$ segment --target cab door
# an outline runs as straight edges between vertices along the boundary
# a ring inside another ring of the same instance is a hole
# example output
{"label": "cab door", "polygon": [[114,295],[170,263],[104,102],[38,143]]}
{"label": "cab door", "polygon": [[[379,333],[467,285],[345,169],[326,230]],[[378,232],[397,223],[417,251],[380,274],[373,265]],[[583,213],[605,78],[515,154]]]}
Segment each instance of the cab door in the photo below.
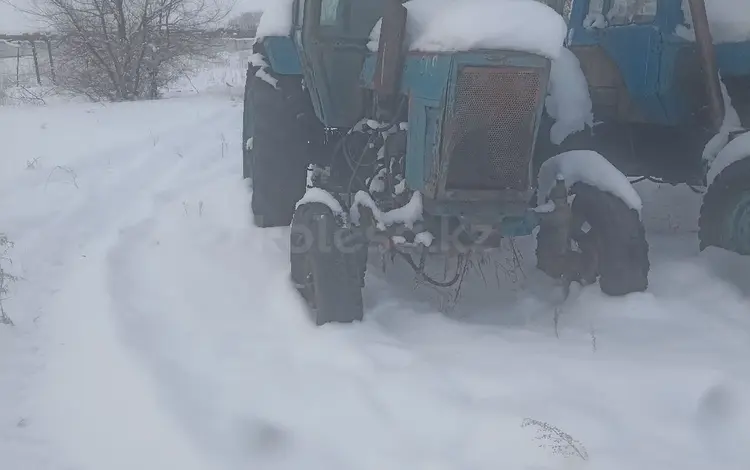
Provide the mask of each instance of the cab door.
{"label": "cab door", "polygon": [[616,65],[629,97],[638,108],[639,120],[654,123],[666,122],[666,113],[659,99],[661,58],[663,46],[663,38],[660,26],[660,10],[663,6],[661,0],[589,0],[587,16],[583,21],[584,29],[574,32],[571,46],[582,45],[599,45]]}
{"label": "cab door", "polygon": [[371,30],[382,14],[382,0],[295,0],[295,17],[294,40],[301,57],[306,85],[310,90],[316,112],[323,123],[328,127],[351,127],[360,119],[364,111],[364,101],[359,79],[364,61],[369,51],[367,47]]}

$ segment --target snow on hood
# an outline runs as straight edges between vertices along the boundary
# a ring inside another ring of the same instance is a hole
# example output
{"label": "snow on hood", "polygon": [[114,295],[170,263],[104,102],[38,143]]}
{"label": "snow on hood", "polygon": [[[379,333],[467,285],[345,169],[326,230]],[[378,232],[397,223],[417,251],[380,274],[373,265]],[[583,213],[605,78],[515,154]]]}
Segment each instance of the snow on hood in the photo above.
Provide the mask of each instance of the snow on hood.
{"label": "snow on hood", "polygon": [[[522,51],[541,55],[553,59],[558,57],[567,33],[567,27],[563,18],[550,7],[535,0],[410,0],[403,5],[408,9],[407,26],[407,42],[410,50],[428,52],[455,52],[483,48]],[[380,20],[371,33],[369,47],[372,52],[378,49],[381,25]]]}
{"label": "snow on hood", "polygon": [[[728,43],[750,41],[750,0],[711,0],[706,2],[706,7],[714,43]],[[687,26],[679,25],[675,32],[678,36],[691,41],[695,41],[695,35],[692,25],[692,18],[689,6],[688,0],[683,0],[682,7]]]}
{"label": "snow on hood", "polygon": [[264,8],[256,34],[256,39],[260,40],[265,37],[276,36],[289,36],[293,25],[293,0],[273,0]]}

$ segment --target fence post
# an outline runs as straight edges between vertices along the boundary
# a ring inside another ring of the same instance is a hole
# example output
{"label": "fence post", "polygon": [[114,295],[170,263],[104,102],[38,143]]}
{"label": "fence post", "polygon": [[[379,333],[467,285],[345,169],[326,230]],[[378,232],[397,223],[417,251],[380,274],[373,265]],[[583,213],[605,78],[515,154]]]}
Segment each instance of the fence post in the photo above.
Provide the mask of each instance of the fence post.
{"label": "fence post", "polygon": [[20,48],[20,44],[17,50],[17,54],[16,75],[16,87],[20,86],[20,55],[21,53]]}
{"label": "fence post", "polygon": [[41,80],[39,68],[38,57],[36,48],[34,40],[30,40],[32,51],[33,57],[36,76],[38,85],[41,85]]}
{"label": "fence post", "polygon": [[56,84],[55,68],[54,67],[53,56],[51,48],[51,42],[47,36],[45,36],[44,39],[47,48],[49,61],[50,66],[51,78],[53,84]]}

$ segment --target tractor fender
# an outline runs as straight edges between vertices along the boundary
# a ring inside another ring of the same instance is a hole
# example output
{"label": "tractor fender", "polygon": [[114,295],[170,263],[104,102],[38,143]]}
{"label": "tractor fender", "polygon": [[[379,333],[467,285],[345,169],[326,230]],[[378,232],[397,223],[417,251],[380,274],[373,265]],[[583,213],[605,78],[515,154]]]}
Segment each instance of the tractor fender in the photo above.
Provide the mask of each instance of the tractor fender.
{"label": "tractor fender", "polygon": [[267,59],[271,69],[275,73],[281,75],[302,75],[302,68],[296,47],[291,37],[271,36],[263,38],[261,42],[263,54]]}
{"label": "tractor fender", "polygon": [[750,130],[736,137],[732,140],[718,153],[716,157],[709,165],[706,177],[707,183],[709,187],[720,173],[729,166],[736,162],[744,159],[750,157]]}

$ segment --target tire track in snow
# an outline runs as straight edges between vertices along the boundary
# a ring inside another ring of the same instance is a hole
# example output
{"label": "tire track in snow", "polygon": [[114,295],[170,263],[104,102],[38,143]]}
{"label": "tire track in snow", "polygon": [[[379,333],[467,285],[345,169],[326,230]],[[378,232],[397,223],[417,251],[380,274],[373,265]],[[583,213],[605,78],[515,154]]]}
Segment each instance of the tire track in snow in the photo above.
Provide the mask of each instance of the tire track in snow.
{"label": "tire track in snow", "polygon": [[[230,220],[240,204],[235,200],[225,213],[215,215],[217,200],[207,207],[205,218],[180,214],[180,193],[158,194],[153,214],[122,234],[119,244],[110,251],[109,276],[113,307],[118,311],[124,335],[162,384],[165,400],[199,446],[213,455],[221,455],[228,468],[246,468],[249,462],[264,462],[263,468],[299,468],[299,458],[304,458],[307,466],[338,469],[356,468],[360,460],[378,459],[386,449],[398,448],[396,454],[385,457],[385,468],[414,445],[434,455],[403,456],[419,464],[461,451],[434,448],[431,443],[420,441],[420,436],[453,437],[463,444],[457,430],[445,425],[434,431],[422,428],[419,419],[441,410],[447,421],[470,423],[477,413],[462,409],[472,398],[444,376],[441,365],[419,360],[420,353],[395,341],[377,323],[369,322],[353,327],[315,329],[305,317],[297,299],[274,299],[278,272],[288,271],[285,258],[271,231],[261,231],[239,222],[235,227]],[[374,434],[376,441],[367,446],[355,445],[357,458],[332,446],[337,429],[349,426]],[[234,260],[221,257],[242,241],[257,245],[237,252]],[[193,251],[199,267],[179,265],[179,258]],[[204,193],[199,182],[184,190],[194,198]],[[397,443],[393,430],[405,428],[405,441]],[[203,299],[193,291],[206,289],[214,297]],[[342,407],[326,420],[320,413]],[[164,266],[175,262],[175,278]],[[242,265],[249,262],[257,264],[252,269]],[[239,196],[234,186],[229,197]],[[215,245],[226,244],[226,250]]]}
{"label": "tire track in snow", "polygon": [[[44,218],[31,233],[19,234],[14,253],[16,258],[22,261],[24,281],[36,284],[35,289],[42,287],[54,293],[56,279],[60,278],[65,271],[65,263],[75,254],[84,255],[85,247],[89,241],[115,228],[120,220],[127,219],[129,212],[136,210],[138,206],[148,202],[148,188],[172,176],[186,162],[175,155],[165,155],[163,146],[154,146],[144,141],[137,145],[119,150],[111,160],[124,160],[125,164],[121,167],[112,169],[118,177],[111,181],[97,181],[95,172],[91,175],[93,183],[90,187],[80,187],[81,194],[73,193],[71,203],[66,205],[51,219]],[[165,145],[183,143],[186,136],[204,136],[201,131],[215,122],[218,112],[184,129],[173,130],[162,136]],[[24,299],[32,302],[23,304],[41,308],[38,291],[29,293],[38,300]]]}
{"label": "tire track in snow", "polygon": [[[199,141],[193,148],[205,152],[220,153],[217,130],[235,116],[224,109],[213,113],[187,125],[158,134],[159,143],[155,146],[150,136],[106,155],[96,152],[82,160],[78,176],[80,187],[67,192],[68,198],[57,205],[43,200],[37,212],[28,217],[26,228],[15,233],[16,248],[12,254],[25,279],[17,284],[17,293],[12,301],[28,310],[14,331],[19,331],[18,343],[30,352],[23,354],[19,348],[14,354],[29,358],[27,367],[6,368],[3,380],[14,384],[13,388],[30,391],[2,400],[11,417],[10,410],[16,410],[19,424],[14,430],[12,422],[0,423],[0,435],[7,434],[3,439],[10,451],[3,452],[3,460],[29,462],[21,453],[39,454],[44,445],[36,436],[35,422],[26,423],[23,418],[36,412],[26,404],[30,394],[46,376],[42,364],[50,360],[48,344],[56,344],[65,340],[60,333],[49,328],[44,312],[57,310],[57,299],[65,297],[69,278],[75,276],[75,266],[84,256],[94,262],[96,247],[115,235],[118,225],[134,217],[143,205],[149,203],[151,188],[160,186],[176,177],[181,169],[190,163],[174,154],[174,148],[187,146],[192,141]],[[13,195],[31,197],[45,189],[39,185]],[[62,463],[53,464],[41,456],[35,460],[41,468],[58,468]],[[36,331],[37,325],[30,322],[38,311],[42,336]],[[85,328],[85,318],[69,319]],[[110,164],[110,171],[105,175],[100,174]],[[217,144],[213,150],[208,148],[209,142]],[[57,206],[55,212],[50,212],[49,205]]]}
{"label": "tire track in snow", "polygon": [[[215,426],[223,426],[212,416],[215,391],[214,384],[202,380],[180,364],[182,359],[163,349],[164,342],[169,340],[163,333],[180,329],[181,325],[167,322],[158,302],[149,302],[149,287],[169,295],[170,279],[149,279],[149,267],[137,264],[139,250],[158,247],[161,243],[154,233],[158,217],[167,213],[179,218],[202,217],[196,214],[202,210],[210,211],[213,207],[202,208],[202,201],[194,200],[193,193],[217,179],[238,173],[238,162],[236,158],[206,158],[217,148],[218,140],[205,139],[184,154],[185,163],[171,179],[170,184],[165,184],[149,194],[149,211],[141,213],[138,222],[121,229],[116,241],[110,248],[106,257],[108,294],[110,298],[110,307],[116,316],[116,322],[124,344],[159,385],[167,408],[191,435],[195,446],[220,457],[222,451],[216,452],[216,445],[225,450],[221,443],[211,442],[212,438],[221,433]],[[214,126],[236,127],[238,121],[233,114],[222,117]],[[174,299],[173,308],[181,311],[180,299]],[[212,312],[204,312],[208,318]],[[189,310],[189,305],[182,306]]]}
{"label": "tire track in snow", "polygon": [[[615,319],[609,332],[600,332],[600,351],[592,357],[586,326],[580,317],[560,342],[551,338],[553,329],[526,328],[510,329],[501,322],[491,327],[446,319],[429,308],[409,310],[399,289],[384,289],[397,299],[377,306],[373,320],[351,328],[322,328],[307,336],[302,315],[283,299],[278,302],[293,311],[288,317],[273,318],[280,313],[263,291],[275,289],[275,271],[286,263],[277,246],[264,257],[257,246],[247,251],[238,250],[234,259],[219,257],[241,242],[268,235],[247,226],[248,237],[238,236],[227,213],[212,218],[212,211],[225,209],[209,205],[203,221],[192,212],[182,217],[181,198],[199,199],[213,179],[184,166],[184,183],[152,194],[151,212],[123,233],[109,254],[108,274],[112,306],[116,311],[124,339],[159,382],[167,405],[190,434],[196,445],[214,455],[225,455],[227,468],[235,468],[233,456],[259,457],[257,441],[268,438],[278,450],[299,445],[286,454],[307,457],[307,467],[356,468],[371,457],[383,467],[426,463],[432,458],[479,468],[495,468],[486,463],[502,461],[504,442],[486,436],[516,439],[516,413],[550,419],[593,443],[592,449],[618,457],[620,464],[649,453],[672,454],[691,439],[658,441],[671,427],[663,423],[672,420],[689,429],[684,398],[673,404],[670,400],[676,391],[695,390],[706,368],[680,366],[671,371],[665,357],[641,364],[632,352],[613,351],[608,341],[622,340],[609,336],[622,322]],[[649,296],[638,296],[620,305],[594,294],[576,301],[576,308],[601,308],[606,316],[633,316],[635,326],[645,323],[629,310],[648,304]],[[367,434],[367,444],[349,441],[341,447],[333,436],[343,430]],[[229,175],[231,162],[208,165],[213,175]],[[238,268],[251,254],[259,272],[254,276]],[[654,388],[629,410],[635,387]],[[698,446],[689,446],[699,469],[707,457]],[[520,300],[500,305],[501,309],[525,310],[530,306]],[[394,353],[388,362],[379,346],[389,343],[408,347],[385,349]],[[203,300],[194,292],[205,289],[218,297]],[[270,310],[235,315],[238,307]],[[323,417],[309,405],[335,410]],[[175,279],[163,264],[174,262]],[[283,468],[283,463],[273,462],[260,468]],[[633,348],[635,335],[629,332],[627,346]],[[545,306],[537,302],[530,305],[541,312]],[[238,396],[249,403],[236,408]],[[189,237],[181,237],[178,230],[190,230]],[[294,424],[291,431],[275,423]],[[196,254],[183,265],[179,258]],[[476,462],[473,451],[484,457]],[[271,423],[265,435],[262,424]],[[441,422],[428,421],[438,415]]]}
{"label": "tire track in snow", "polygon": [[[263,386],[266,370],[262,356],[276,361],[282,355],[282,369],[301,367],[294,352],[283,350],[294,345],[297,333],[314,331],[302,313],[298,299],[288,286],[289,298],[274,298],[284,293],[273,289],[288,268],[284,262],[287,254],[279,252],[275,242],[251,227],[248,217],[236,221],[238,209],[249,216],[249,209],[244,209],[247,196],[238,179],[234,163],[215,164],[215,172],[225,176],[215,184],[229,183],[227,207],[223,207],[212,178],[197,177],[188,185],[156,194],[152,214],[123,233],[109,256],[109,280],[113,307],[118,313],[124,336],[162,384],[165,400],[192,435],[196,445],[216,456],[230,468],[246,468],[249,459],[277,458],[294,438],[275,423],[276,409],[257,410],[251,405],[255,401],[269,398],[274,391]],[[205,186],[210,196],[203,219],[193,213],[183,214],[179,202],[186,197],[196,198],[203,194]],[[329,449],[311,448],[306,452],[312,460],[320,459],[322,463],[339,460]],[[299,389],[297,374],[286,374],[280,381],[290,380],[284,395]],[[266,468],[298,468],[296,464],[285,467],[283,461],[266,461]],[[201,299],[194,293],[205,288],[220,298]],[[196,250],[195,260],[182,267],[179,259]],[[175,279],[167,276],[169,263],[176,264]],[[248,269],[247,263],[255,263],[257,271]],[[286,235],[283,230],[275,232],[282,237]],[[295,442],[296,447],[310,444]]]}

